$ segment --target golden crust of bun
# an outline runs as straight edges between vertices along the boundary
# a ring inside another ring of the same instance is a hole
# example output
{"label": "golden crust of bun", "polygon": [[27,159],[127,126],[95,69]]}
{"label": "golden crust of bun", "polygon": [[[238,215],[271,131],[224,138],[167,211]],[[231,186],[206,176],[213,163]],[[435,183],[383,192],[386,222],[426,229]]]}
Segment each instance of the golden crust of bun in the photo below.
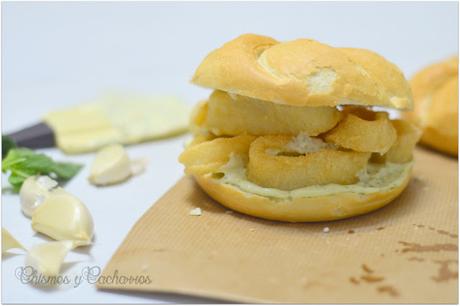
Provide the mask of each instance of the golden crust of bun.
{"label": "golden crust of bun", "polygon": [[412,100],[410,86],[399,69],[394,65],[376,53],[363,49],[337,48],[308,39],[302,39],[286,42],[279,42],[269,37],[251,34],[245,34],[225,44],[220,48],[211,52],[198,67],[192,79],[195,84],[270,102],[296,106],[332,106],[353,104],[357,105],[389,107],[399,109],[412,109]]}
{"label": "golden crust of bun", "polygon": [[[205,176],[195,176],[196,181],[206,193],[219,203],[233,210],[249,215],[265,219],[292,222],[308,222],[338,220],[371,212],[384,206],[389,203],[399,195],[406,187],[410,179],[410,171],[397,187],[387,191],[377,192],[369,194],[363,194],[348,192],[324,196],[310,197],[301,197],[283,200],[274,200],[268,197],[245,193],[230,185],[217,182],[217,181]],[[337,215],[337,211],[342,212]]]}
{"label": "golden crust of bun", "polygon": [[414,112],[407,114],[406,117],[421,127],[423,132],[420,142],[437,150],[453,155],[458,155],[458,57],[454,57],[445,61],[434,64],[424,69],[415,75],[411,82],[415,100],[415,108]]}

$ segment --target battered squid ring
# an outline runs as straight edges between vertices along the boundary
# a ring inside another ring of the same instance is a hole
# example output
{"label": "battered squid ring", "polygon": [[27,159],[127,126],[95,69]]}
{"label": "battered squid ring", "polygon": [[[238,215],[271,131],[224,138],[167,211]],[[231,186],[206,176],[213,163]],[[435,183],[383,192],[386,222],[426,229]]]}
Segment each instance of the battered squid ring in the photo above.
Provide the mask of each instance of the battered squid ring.
{"label": "battered squid ring", "polygon": [[240,156],[247,161],[249,146],[256,137],[248,135],[242,135],[229,138],[218,138],[208,141],[204,141],[187,147],[179,157],[180,162],[185,165],[185,172],[188,174],[201,175],[218,171],[220,167],[227,163],[232,153]]}
{"label": "battered squid ring", "polygon": [[377,162],[405,163],[411,161],[413,158],[413,151],[415,146],[419,140],[422,134],[421,130],[413,124],[407,121],[403,120],[393,120],[392,123],[396,130],[398,135],[397,140],[387,153],[383,156],[379,158],[377,156]]}
{"label": "battered squid ring", "polygon": [[208,102],[205,126],[213,133],[217,135],[237,135],[245,133],[258,136],[269,135],[296,135],[301,132],[313,137],[330,130],[335,127],[340,120],[342,116],[341,112],[334,107],[299,107],[287,105],[283,105],[242,96],[230,94],[222,91],[216,90],[210,96]]}
{"label": "battered squid ring", "polygon": [[249,180],[261,186],[275,188],[283,190],[291,190],[312,185],[321,185],[333,183],[345,185],[346,184],[352,184],[358,181],[358,174],[366,165],[372,153],[367,153],[348,151],[342,151],[334,149],[322,149],[304,154],[300,154],[286,149],[292,138],[288,136],[260,136],[251,145],[249,151],[249,161],[247,167],[247,175]]}
{"label": "battered squid ring", "polygon": [[191,131],[194,135],[203,134],[207,134],[203,132],[205,129],[204,125],[207,117],[208,109],[208,101],[204,100],[205,101],[200,101],[193,109],[191,113],[189,125],[189,127]]}
{"label": "battered squid ring", "polygon": [[372,112],[361,108],[346,108],[344,111],[346,114],[344,119],[339,122],[338,126],[326,134],[325,138],[327,142],[333,143],[341,147],[353,150],[359,152],[374,152],[382,155],[390,149],[397,139],[397,133],[391,122],[388,118],[388,114],[384,112]]}

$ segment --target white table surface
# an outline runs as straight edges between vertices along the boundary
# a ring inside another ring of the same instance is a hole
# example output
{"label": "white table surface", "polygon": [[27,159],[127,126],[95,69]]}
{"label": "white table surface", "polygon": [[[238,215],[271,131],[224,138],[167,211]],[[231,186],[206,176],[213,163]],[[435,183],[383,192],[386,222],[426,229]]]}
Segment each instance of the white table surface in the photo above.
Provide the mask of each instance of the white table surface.
{"label": "white table surface", "polygon": [[[2,133],[7,133],[36,122],[48,111],[88,100],[110,91],[156,94],[176,94],[191,104],[206,96],[209,91],[192,86],[188,81],[196,67],[207,52],[242,33],[250,32],[269,35],[280,40],[308,37],[337,46],[363,47],[377,51],[399,66],[408,77],[426,64],[457,53],[458,39],[458,7],[456,3],[309,3],[133,3],[15,3],[2,3]],[[85,163],[85,167],[65,188],[77,196],[88,206],[95,220],[96,239],[89,258],[83,253],[69,255],[68,260],[85,260],[67,269],[64,273],[77,273],[86,265],[104,266],[135,222],[182,174],[182,167],[177,161],[185,136],[177,138],[133,146],[128,149],[131,157],[148,157],[150,161],[147,172],[125,184],[106,188],[95,188],[87,182],[88,166],[95,155],[66,156],[56,149],[43,150],[54,158]],[[76,288],[64,288],[57,290],[44,290],[20,283],[14,274],[15,269],[24,263],[24,256],[9,256],[2,261],[2,303],[162,303],[213,302],[209,300],[171,295],[97,291],[92,285],[85,283]],[[29,220],[20,213],[18,196],[4,194],[2,198],[2,225],[27,246],[44,241],[43,236],[34,235]],[[2,176],[2,186],[7,183]]]}

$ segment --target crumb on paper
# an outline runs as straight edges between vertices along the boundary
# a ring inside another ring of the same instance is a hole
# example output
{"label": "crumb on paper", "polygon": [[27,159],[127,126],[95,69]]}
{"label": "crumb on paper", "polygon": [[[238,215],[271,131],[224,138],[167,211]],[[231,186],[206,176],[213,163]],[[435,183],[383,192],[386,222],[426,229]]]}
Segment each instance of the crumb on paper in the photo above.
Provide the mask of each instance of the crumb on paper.
{"label": "crumb on paper", "polygon": [[255,232],[255,229],[254,228],[250,228],[249,231],[254,232]]}
{"label": "crumb on paper", "polygon": [[149,264],[144,264],[141,268],[142,272],[147,272],[149,268]]}
{"label": "crumb on paper", "polygon": [[227,214],[231,214],[234,212],[231,210],[226,210],[225,213]]}
{"label": "crumb on paper", "polygon": [[195,208],[191,210],[190,210],[189,214],[192,216],[200,216],[202,215],[202,211],[201,208],[197,207],[198,208]]}
{"label": "crumb on paper", "polygon": [[330,232],[330,228],[328,227],[324,227],[323,229],[323,233],[329,233]]}

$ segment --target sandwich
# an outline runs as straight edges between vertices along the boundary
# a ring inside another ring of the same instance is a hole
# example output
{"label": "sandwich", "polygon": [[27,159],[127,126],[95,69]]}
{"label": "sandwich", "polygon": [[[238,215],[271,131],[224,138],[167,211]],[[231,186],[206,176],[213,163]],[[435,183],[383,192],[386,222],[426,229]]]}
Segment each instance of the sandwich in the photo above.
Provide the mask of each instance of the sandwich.
{"label": "sandwich", "polygon": [[192,138],[179,158],[187,174],[192,175],[200,187],[212,198],[227,208],[249,215],[270,220],[297,222],[337,220],[367,213],[386,205],[403,192],[409,182],[413,163],[413,150],[420,136],[419,128],[405,120],[391,120],[387,112],[374,108],[403,110],[412,109],[412,98],[410,86],[398,68],[376,53],[363,49],[337,48],[308,39],[280,42],[265,36],[246,34],[231,41],[210,53],[198,67],[192,79],[193,84],[213,89],[211,95],[195,107],[191,120]]}
{"label": "sandwich", "polygon": [[412,78],[411,83],[415,105],[414,112],[408,112],[405,117],[420,127],[423,132],[420,141],[420,143],[441,152],[456,156],[458,155],[458,57],[456,56],[440,62],[430,65],[419,72]]}

